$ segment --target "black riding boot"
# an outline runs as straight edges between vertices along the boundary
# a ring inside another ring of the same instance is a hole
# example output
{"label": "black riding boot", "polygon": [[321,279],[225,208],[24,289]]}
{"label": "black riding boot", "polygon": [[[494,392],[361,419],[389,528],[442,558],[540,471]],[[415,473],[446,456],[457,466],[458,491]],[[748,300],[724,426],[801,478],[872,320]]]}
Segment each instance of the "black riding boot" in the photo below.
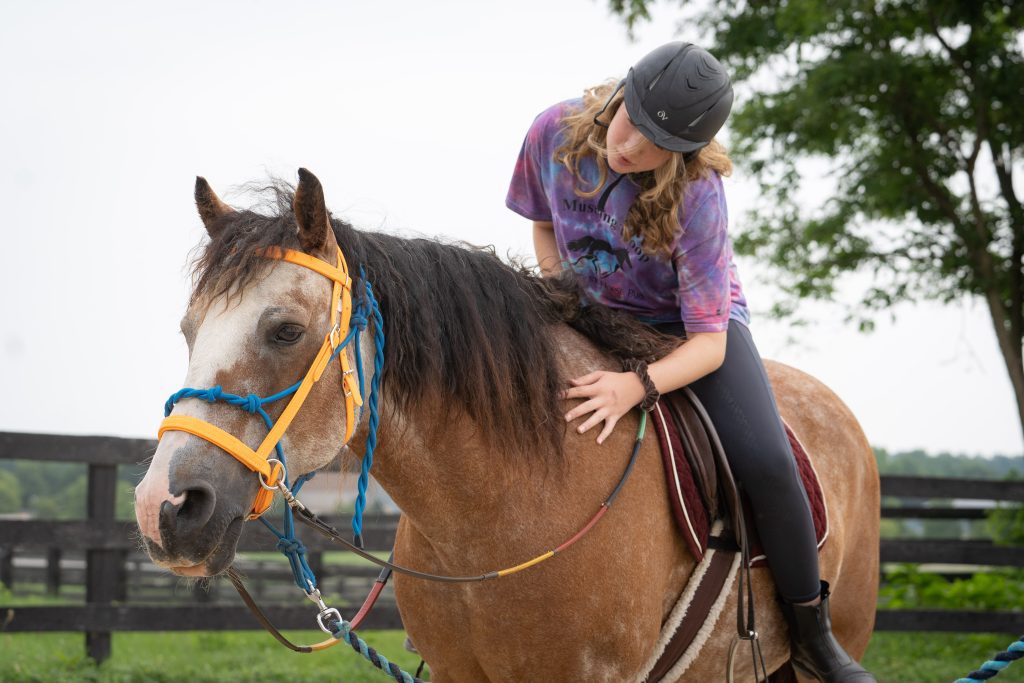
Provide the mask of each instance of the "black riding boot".
{"label": "black riding boot", "polygon": [[782,611],[789,625],[791,640],[791,662],[795,669],[804,675],[826,683],[874,683],[876,679],[847,654],[832,634],[828,600],[829,584],[822,580],[821,603],[813,606],[803,606],[782,602]]}

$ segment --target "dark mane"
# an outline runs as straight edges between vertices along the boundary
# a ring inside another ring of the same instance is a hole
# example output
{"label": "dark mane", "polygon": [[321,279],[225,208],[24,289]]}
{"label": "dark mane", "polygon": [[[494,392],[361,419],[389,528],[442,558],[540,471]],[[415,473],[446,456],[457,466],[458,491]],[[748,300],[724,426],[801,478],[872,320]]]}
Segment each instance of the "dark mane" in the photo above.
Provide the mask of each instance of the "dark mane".
{"label": "dark mane", "polygon": [[[332,218],[335,235],[354,274],[363,267],[380,303],[385,325],[385,357],[382,385],[394,408],[404,411],[432,395],[449,415],[468,414],[491,444],[524,456],[534,453],[560,454],[565,428],[558,393],[567,385],[559,370],[558,355],[549,331],[552,324],[565,322],[577,328],[612,356],[656,359],[679,342],[659,335],[626,316],[598,306],[583,306],[573,278],[541,279],[525,268],[504,263],[490,249],[357,230],[342,220]],[[297,227],[292,212],[293,189],[281,181],[256,189],[267,199],[258,211],[243,210],[225,218],[194,262],[192,299],[240,290],[270,263],[258,254],[262,248],[273,245],[298,249]],[[442,414],[437,425],[447,424]]]}

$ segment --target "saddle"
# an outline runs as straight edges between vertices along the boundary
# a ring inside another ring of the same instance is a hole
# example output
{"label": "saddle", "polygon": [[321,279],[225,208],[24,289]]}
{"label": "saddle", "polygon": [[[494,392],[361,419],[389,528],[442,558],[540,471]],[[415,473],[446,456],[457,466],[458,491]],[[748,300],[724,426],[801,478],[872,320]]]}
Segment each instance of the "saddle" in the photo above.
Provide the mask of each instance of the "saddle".
{"label": "saddle", "polygon": [[[731,575],[737,553],[741,556],[737,629],[741,638],[755,630],[749,568],[767,562],[755,534],[749,504],[733,476],[715,428],[696,395],[686,387],[662,396],[651,415],[659,441],[674,515],[681,534],[692,555],[701,563],[710,547],[716,552],[699,578],[697,587],[688,586],[686,592],[693,595],[685,617],[669,640],[646,680],[659,681],[672,669],[689,648]],[[803,447],[789,426],[784,426],[811,505],[819,551],[828,533],[827,515],[820,483]]]}
{"label": "saddle", "polygon": [[[735,481],[714,427],[696,395],[688,387],[662,397],[651,416],[659,442],[675,519],[689,550],[699,562],[709,546],[722,550],[738,550],[736,542],[744,533],[750,540],[751,566],[762,566],[767,562],[753,526],[749,501]],[[822,490],[816,473],[803,446],[789,425],[783,424],[810,504],[819,550],[828,536],[828,523]],[[716,520],[725,520],[728,524],[726,533],[712,536],[709,531]]]}

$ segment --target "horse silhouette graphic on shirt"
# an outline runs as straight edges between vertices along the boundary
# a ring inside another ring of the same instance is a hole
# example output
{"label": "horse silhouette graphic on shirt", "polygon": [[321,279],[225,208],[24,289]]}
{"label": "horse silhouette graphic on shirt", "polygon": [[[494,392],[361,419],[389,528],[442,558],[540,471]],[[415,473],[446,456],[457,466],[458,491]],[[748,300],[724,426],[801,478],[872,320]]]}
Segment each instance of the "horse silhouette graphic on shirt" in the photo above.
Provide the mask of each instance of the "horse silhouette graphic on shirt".
{"label": "horse silhouette graphic on shirt", "polygon": [[573,266],[579,266],[581,262],[589,263],[599,276],[603,277],[632,266],[630,255],[627,249],[621,248],[615,249],[608,241],[592,237],[588,235],[569,242],[567,246],[573,252],[585,252],[574,259]]}

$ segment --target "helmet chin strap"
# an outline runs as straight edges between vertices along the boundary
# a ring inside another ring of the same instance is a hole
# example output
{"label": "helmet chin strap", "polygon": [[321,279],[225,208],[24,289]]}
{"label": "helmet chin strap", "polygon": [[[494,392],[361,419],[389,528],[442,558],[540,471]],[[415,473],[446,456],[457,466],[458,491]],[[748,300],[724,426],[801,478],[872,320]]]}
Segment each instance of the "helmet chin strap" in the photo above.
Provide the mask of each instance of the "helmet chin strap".
{"label": "helmet chin strap", "polygon": [[[609,128],[609,124],[600,120],[600,118],[607,110],[615,96],[623,89],[626,83],[626,79],[621,79],[613,90],[600,110],[594,115],[593,119],[594,125],[607,129]],[[632,174],[628,173],[624,173],[619,175],[605,190],[599,199],[597,207],[597,211],[603,211],[610,194],[623,178]],[[682,158],[684,165],[695,159],[701,150],[694,150],[694,151],[683,153]]]}
{"label": "helmet chin strap", "polygon": [[603,106],[595,115],[593,120],[595,125],[608,129],[609,125],[599,120],[599,117],[604,114],[614,98],[620,90],[622,90],[626,83],[626,79],[621,79]]}

